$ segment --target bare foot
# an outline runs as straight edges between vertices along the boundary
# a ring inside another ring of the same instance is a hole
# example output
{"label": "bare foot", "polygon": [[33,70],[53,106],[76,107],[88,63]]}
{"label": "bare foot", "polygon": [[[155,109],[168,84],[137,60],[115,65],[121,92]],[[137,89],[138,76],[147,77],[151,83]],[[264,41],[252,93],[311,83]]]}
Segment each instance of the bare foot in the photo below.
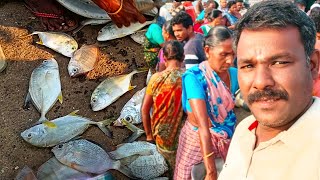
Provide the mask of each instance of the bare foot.
{"label": "bare foot", "polygon": [[24,0],[28,8],[35,16],[39,17],[42,25],[46,30],[53,31],[71,31],[76,28],[77,24],[77,21],[68,16],[64,16],[66,15],[63,7],[58,3],[54,0]]}

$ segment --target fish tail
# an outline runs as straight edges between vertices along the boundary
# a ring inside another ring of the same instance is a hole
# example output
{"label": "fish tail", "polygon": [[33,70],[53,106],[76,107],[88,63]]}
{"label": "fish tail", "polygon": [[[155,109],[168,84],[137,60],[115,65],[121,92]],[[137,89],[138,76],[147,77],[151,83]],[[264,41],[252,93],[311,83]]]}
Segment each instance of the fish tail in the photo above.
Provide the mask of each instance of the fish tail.
{"label": "fish tail", "polygon": [[128,167],[123,165],[119,162],[120,164],[118,168],[116,168],[117,170],[121,172],[121,173],[125,175],[131,179],[136,179],[138,178],[134,176],[132,172]]}
{"label": "fish tail", "polygon": [[49,120],[45,117],[46,116],[41,114],[41,116],[38,121],[40,123],[47,121]]}
{"label": "fish tail", "polygon": [[108,137],[112,138],[113,136],[113,134],[109,128],[109,127],[111,123],[111,119],[106,119],[108,120],[104,120],[100,122],[97,123],[99,124],[97,124],[100,130],[104,132],[104,135],[105,133]]}
{"label": "fish tail", "polygon": [[134,141],[138,138],[143,134],[145,133],[144,130],[141,129],[137,127],[131,123],[125,120],[126,119],[121,119],[122,124],[126,126],[127,128],[133,132],[134,133],[123,141],[126,143],[130,143]]}

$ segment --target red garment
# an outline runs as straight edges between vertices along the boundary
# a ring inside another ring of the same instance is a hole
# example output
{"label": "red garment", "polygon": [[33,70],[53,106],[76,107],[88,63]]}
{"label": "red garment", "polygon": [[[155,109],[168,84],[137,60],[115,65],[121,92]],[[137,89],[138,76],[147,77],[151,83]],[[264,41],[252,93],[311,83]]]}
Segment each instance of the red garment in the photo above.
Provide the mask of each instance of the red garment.
{"label": "red garment", "polygon": [[191,1],[187,1],[183,2],[183,5],[186,13],[188,13],[192,18],[193,22],[195,22],[196,18],[196,14],[195,10]]}
{"label": "red garment", "polygon": [[196,23],[195,23],[193,27],[194,28],[194,32],[196,32],[202,34],[203,34],[203,32],[201,28],[200,27],[204,24],[202,23],[198,23],[200,22]]}

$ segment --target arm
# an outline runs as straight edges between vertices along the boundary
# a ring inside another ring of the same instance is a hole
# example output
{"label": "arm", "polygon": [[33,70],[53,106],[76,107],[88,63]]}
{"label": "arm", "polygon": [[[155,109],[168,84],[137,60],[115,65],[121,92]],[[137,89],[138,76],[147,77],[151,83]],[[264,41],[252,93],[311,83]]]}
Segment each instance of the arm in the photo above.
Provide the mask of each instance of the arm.
{"label": "arm", "polygon": [[147,139],[145,140],[150,141],[154,140],[153,139],[151,128],[151,121],[150,114],[150,110],[152,106],[153,102],[152,96],[146,93],[145,95],[141,109],[141,112],[143,124]]}
{"label": "arm", "polygon": [[194,117],[199,127],[200,146],[203,154],[206,171],[207,175],[206,176],[206,180],[211,179],[217,179],[217,172],[215,162],[215,155],[210,155],[213,151],[213,147],[211,139],[211,135],[209,129],[209,124],[208,117],[206,109],[206,104],[204,100],[198,99],[190,99],[189,101],[192,111]]}
{"label": "arm", "polygon": [[198,0],[196,3],[195,10],[197,16],[201,13],[203,9],[202,0]]}

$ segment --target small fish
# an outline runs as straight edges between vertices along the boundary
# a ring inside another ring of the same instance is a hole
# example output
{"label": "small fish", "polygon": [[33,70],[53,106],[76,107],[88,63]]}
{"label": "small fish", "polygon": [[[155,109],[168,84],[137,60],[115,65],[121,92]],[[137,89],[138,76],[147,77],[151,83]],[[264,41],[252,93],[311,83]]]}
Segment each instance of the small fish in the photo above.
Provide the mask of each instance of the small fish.
{"label": "small fish", "polygon": [[124,37],[128,35],[132,34],[145,26],[146,26],[150,24],[155,21],[147,21],[144,23],[138,23],[140,22],[133,23],[128,27],[123,26],[122,28],[118,28],[115,24],[111,23],[107,25],[100,30],[98,34],[97,40],[100,41],[106,41]]}
{"label": "small fish", "polygon": [[145,96],[146,88],[146,87],[136,92],[129,101],[125,104],[120,113],[120,115],[118,119],[114,123],[115,126],[122,126],[121,119],[124,119],[129,122],[134,124],[138,124],[142,122],[141,113],[141,108],[144,96]]}
{"label": "small fish", "polygon": [[38,122],[42,122],[48,119],[45,116],[46,114],[52,107],[58,99],[62,104],[63,99],[62,97],[60,77],[58,64],[56,60],[52,58],[48,60],[44,60],[41,65],[34,69],[31,75],[27,97],[26,98],[24,107],[26,108],[28,103],[32,101],[37,110],[42,114]]}
{"label": "small fish", "polygon": [[97,25],[106,24],[112,20],[110,19],[88,19],[81,21],[80,26],[74,30],[72,32],[73,35],[77,33],[79,31],[84,27],[87,25]]}
{"label": "small fish", "polygon": [[21,133],[21,137],[27,142],[35,146],[40,147],[51,147],[56,145],[60,143],[66,142],[81,134],[91,125],[97,125],[108,137],[112,137],[110,130],[105,127],[109,120],[105,120],[100,122],[94,122],[87,118],[76,115],[74,111],[68,115],[55,119],[51,121],[47,121],[41,124],[39,124],[28,129]]}
{"label": "small fish", "polygon": [[99,57],[99,50],[98,46],[94,45],[84,45],[78,50],[77,50],[71,58],[68,65],[68,72],[71,77],[74,77],[88,72],[94,68],[95,63],[98,59]]}
{"label": "small fish", "polygon": [[54,156],[53,158],[51,158],[46,162],[40,166],[37,172],[37,176],[39,180],[62,180],[71,179],[84,180],[92,177],[90,175],[76,170],[59,162]]}
{"label": "small fish", "polygon": [[91,99],[91,106],[93,111],[99,111],[105,108],[114,102],[121,96],[130,90],[134,89],[137,86],[131,86],[131,80],[133,75],[139,72],[140,71],[134,70],[129,74],[112,77],[109,77],[99,84],[92,94]]}
{"label": "small fish", "polygon": [[97,174],[101,174],[111,169],[117,170],[121,172],[127,176],[132,178],[134,177],[131,173],[129,169],[121,165],[120,161],[111,159],[106,151],[96,144],[91,142],[84,139],[70,141],[69,142],[57,145],[52,150],[55,156],[61,163],[73,168],[79,171],[89,173]]}
{"label": "small fish", "polygon": [[[149,143],[145,141],[137,141],[130,143],[125,143],[118,146],[116,150],[108,153],[112,158],[116,159],[120,159],[121,163],[127,166],[131,171],[133,175],[140,179],[152,179],[160,176],[168,170],[168,166],[164,158],[157,150],[156,145]],[[148,151],[152,151],[150,154],[140,155]]]}
{"label": "small fish", "polygon": [[7,64],[5,56],[1,46],[0,44],[0,72],[1,72],[6,68]]}
{"label": "small fish", "polygon": [[75,39],[69,35],[64,33],[58,32],[41,32],[35,31],[37,32],[34,32],[30,35],[34,35],[36,34],[39,36],[40,40],[40,41],[35,43],[42,45],[43,45],[65,56],[70,57],[72,56],[74,52],[78,49],[78,45]]}
{"label": "small fish", "polygon": [[146,38],[145,34],[146,32],[146,30],[140,30],[142,31],[138,31],[130,35],[130,36],[133,40],[139,44],[143,44]]}

